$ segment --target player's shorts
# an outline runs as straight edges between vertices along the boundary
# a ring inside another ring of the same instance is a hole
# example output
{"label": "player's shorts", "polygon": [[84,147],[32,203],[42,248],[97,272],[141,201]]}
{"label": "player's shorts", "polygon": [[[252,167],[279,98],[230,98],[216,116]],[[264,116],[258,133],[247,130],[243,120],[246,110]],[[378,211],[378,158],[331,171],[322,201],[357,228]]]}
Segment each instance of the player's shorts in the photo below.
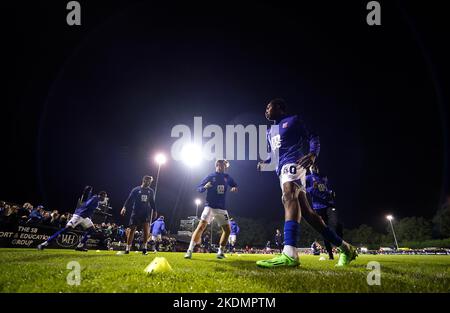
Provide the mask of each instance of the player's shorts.
{"label": "player's shorts", "polygon": [[151,238],[152,241],[162,241],[162,235],[160,234],[156,236],[152,235]]}
{"label": "player's shorts", "polygon": [[201,220],[205,221],[209,224],[214,220],[219,226],[220,227],[229,223],[229,216],[227,210],[219,209],[215,209],[208,206],[206,206],[203,211],[201,215]]}
{"label": "player's shorts", "polygon": [[80,225],[85,229],[95,226],[90,218],[84,218],[78,215],[74,214],[71,219],[70,219],[66,225],[66,227],[70,227],[74,228],[79,225]]}
{"label": "player's shorts", "polygon": [[141,212],[135,212],[134,209],[130,217],[129,226],[138,226],[143,225],[150,222],[150,212],[145,212],[147,211]]}
{"label": "player's shorts", "polygon": [[229,238],[229,242],[234,245],[236,242],[236,235],[230,235]]}
{"label": "player's shorts", "polygon": [[285,164],[282,168],[279,176],[280,184],[281,189],[283,190],[283,184],[286,182],[291,182],[295,183],[299,188],[300,186],[300,190],[306,192],[305,185],[306,187],[306,169],[295,163],[287,163],[289,164]]}

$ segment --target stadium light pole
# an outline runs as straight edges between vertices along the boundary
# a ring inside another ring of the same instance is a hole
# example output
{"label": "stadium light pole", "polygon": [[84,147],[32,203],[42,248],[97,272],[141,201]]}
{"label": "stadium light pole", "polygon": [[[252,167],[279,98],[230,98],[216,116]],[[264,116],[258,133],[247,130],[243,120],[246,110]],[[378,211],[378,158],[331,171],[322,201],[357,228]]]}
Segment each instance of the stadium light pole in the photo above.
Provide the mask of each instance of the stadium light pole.
{"label": "stadium light pole", "polygon": [[198,210],[200,203],[201,205],[201,200],[197,198],[196,200],[195,198],[196,210],[196,216],[198,220]]}
{"label": "stadium light pole", "polygon": [[[167,159],[165,155],[161,153],[158,153],[155,157],[155,161],[158,165],[157,178],[156,176],[155,190],[154,195],[155,207],[156,205],[156,197],[159,179],[160,172],[161,166],[162,165],[166,163]],[[150,224],[152,223],[153,219],[153,210],[152,208],[151,215],[151,219]]]}
{"label": "stadium light pole", "polygon": [[393,217],[392,215],[387,215],[386,217],[388,220],[390,224],[393,234],[395,242],[397,249],[398,251],[399,249],[399,248],[397,240],[395,233],[394,228],[392,223]]}

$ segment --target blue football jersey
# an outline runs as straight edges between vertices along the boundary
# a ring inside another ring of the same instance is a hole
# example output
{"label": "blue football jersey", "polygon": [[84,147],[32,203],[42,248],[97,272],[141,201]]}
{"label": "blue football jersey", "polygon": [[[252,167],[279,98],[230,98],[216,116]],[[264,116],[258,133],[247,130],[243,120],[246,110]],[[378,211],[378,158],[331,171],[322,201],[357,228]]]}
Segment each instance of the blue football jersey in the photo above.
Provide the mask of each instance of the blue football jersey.
{"label": "blue football jersey", "polygon": [[75,210],[74,214],[75,214],[84,218],[91,218],[95,210],[98,206],[98,205],[100,198],[98,195],[94,195],[84,202]]}
{"label": "blue football jersey", "polygon": [[[328,188],[328,180],[314,173],[306,176],[306,188],[307,192],[311,195],[312,200],[314,209],[321,209],[329,207],[333,207],[335,206],[333,194],[333,191]],[[316,182],[316,187],[314,187],[314,182]]]}
{"label": "blue football jersey", "polygon": [[311,152],[318,156],[320,149],[320,144],[319,137],[309,132],[305,125],[297,115],[293,115],[284,117],[269,129],[267,132],[268,152],[272,154],[271,158],[265,161],[265,163],[269,163],[273,158],[274,153],[278,152],[278,160],[275,160],[276,164],[276,171],[278,176],[284,164],[295,163],[305,155]]}
{"label": "blue football jersey", "polygon": [[234,221],[230,221],[230,226],[231,230],[230,235],[237,235],[239,233],[240,229],[236,222],[233,220]]}
{"label": "blue football jersey", "polygon": [[[225,173],[214,172],[205,177],[198,186],[197,190],[202,193],[207,191],[206,200],[205,205],[214,208],[225,209],[225,198],[228,187],[237,187],[236,183],[232,177]],[[209,182],[213,183],[211,188],[205,189],[204,186]]]}
{"label": "blue football jersey", "polygon": [[150,212],[151,208],[155,209],[154,194],[153,189],[149,187],[145,188],[139,186],[132,189],[129,196],[125,202],[124,207],[128,208],[132,208],[133,212]]}

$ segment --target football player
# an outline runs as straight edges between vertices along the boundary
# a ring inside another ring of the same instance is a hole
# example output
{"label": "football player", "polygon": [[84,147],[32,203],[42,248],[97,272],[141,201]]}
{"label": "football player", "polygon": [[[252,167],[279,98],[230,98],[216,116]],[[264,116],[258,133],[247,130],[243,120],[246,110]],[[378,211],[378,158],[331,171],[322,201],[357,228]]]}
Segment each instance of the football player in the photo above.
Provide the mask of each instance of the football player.
{"label": "football player", "polygon": [[222,230],[222,234],[220,240],[217,258],[221,259],[225,258],[224,251],[231,231],[229,223],[229,216],[225,204],[225,197],[229,186],[231,192],[237,192],[237,185],[232,177],[225,173],[225,169],[229,167],[229,162],[225,160],[217,160],[215,164],[215,172],[210,174],[204,178],[198,186],[197,189],[200,193],[207,192],[205,206],[198,225],[192,236],[190,244],[185,256],[186,259],[191,259],[196,244],[199,244],[201,239],[202,234],[208,225],[214,220]]}
{"label": "football player", "polygon": [[[306,189],[311,198],[313,208],[322,218],[327,225],[335,231],[342,239],[342,232],[339,232],[337,214],[335,207],[335,194],[333,190],[329,189],[327,177],[323,177],[319,175],[319,169],[316,163],[310,167],[310,174],[306,176]],[[334,259],[331,243],[325,239],[324,242],[330,260]]]}
{"label": "football player", "polygon": [[237,236],[240,230],[240,229],[236,222],[233,218],[230,218],[230,223],[229,221],[231,233],[230,231],[229,241],[230,253],[233,253],[235,249],[236,239],[237,241]]}
{"label": "football player", "polygon": [[272,259],[258,261],[257,265],[265,268],[288,266],[295,267],[299,265],[297,246],[297,238],[300,232],[300,221],[303,216],[308,223],[326,239],[338,247],[340,252],[339,267],[347,264],[357,257],[356,249],[341,238],[331,229],[326,225],[322,219],[310,206],[306,194],[305,184],[306,171],[314,162],[320,151],[320,144],[319,137],[310,133],[301,119],[296,115],[289,115],[284,100],[280,99],[273,99],[266,107],[265,115],[267,119],[274,122],[267,134],[268,147],[275,159],[270,158],[263,162],[258,162],[258,170],[264,169],[264,164],[274,162],[276,166],[276,172],[279,178],[282,192],[282,201],[285,211],[284,238],[284,246],[282,254]]}
{"label": "football player", "polygon": [[142,252],[144,255],[148,255],[147,248],[147,243],[149,238],[150,226],[150,217],[152,209],[155,209],[154,192],[150,187],[153,180],[152,176],[145,175],[142,180],[142,184],[132,189],[120,213],[124,217],[127,209],[131,209],[132,211],[129,223],[129,230],[127,230],[127,242],[125,254],[129,254],[130,249],[134,239],[135,232],[138,226],[143,228],[144,237],[142,247]]}
{"label": "football player", "polygon": [[153,251],[156,253],[158,251],[158,247],[159,245],[162,241],[162,236],[166,231],[164,219],[164,216],[160,216],[159,218],[152,223],[150,227],[151,233],[151,240],[153,248]]}
{"label": "football player", "polygon": [[89,198],[85,202],[79,203],[78,207],[75,211],[72,217],[68,222],[65,227],[61,229],[54,234],[45,241],[37,246],[37,250],[42,250],[46,247],[55,239],[60,235],[64,233],[70,229],[74,229],[76,226],[81,225],[85,231],[81,240],[75,250],[87,252],[86,243],[91,235],[95,230],[94,225],[91,219],[93,214],[95,210],[98,206],[100,202],[104,202],[107,198],[107,194],[104,190],[95,195],[91,196],[91,193],[89,193]]}

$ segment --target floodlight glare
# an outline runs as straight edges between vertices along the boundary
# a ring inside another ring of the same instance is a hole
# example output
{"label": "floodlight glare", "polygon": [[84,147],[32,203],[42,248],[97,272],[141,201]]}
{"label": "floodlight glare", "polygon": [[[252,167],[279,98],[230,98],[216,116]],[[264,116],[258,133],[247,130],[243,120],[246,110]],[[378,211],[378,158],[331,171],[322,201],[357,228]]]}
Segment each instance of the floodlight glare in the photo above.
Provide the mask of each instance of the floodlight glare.
{"label": "floodlight glare", "polygon": [[155,160],[158,165],[160,165],[165,164],[167,160],[165,155],[161,153],[159,153],[155,156]]}
{"label": "floodlight glare", "polygon": [[189,167],[193,167],[199,164],[202,158],[202,151],[200,147],[194,144],[187,144],[182,148],[181,153],[181,158],[184,163]]}

